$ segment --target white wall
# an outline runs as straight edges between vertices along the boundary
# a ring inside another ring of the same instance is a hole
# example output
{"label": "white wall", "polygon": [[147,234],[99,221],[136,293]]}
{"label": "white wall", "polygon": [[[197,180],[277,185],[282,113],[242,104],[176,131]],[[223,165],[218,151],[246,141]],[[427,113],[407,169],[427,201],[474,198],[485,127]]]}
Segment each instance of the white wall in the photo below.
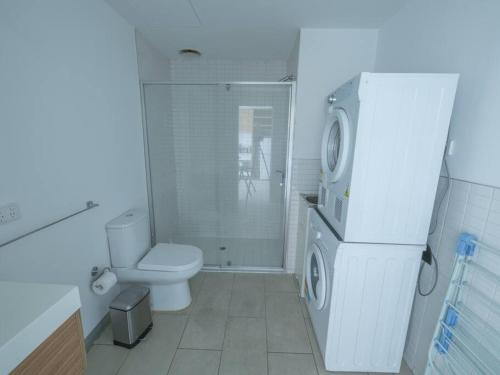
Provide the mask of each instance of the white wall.
{"label": "white wall", "polygon": [[450,131],[450,139],[456,140],[456,154],[448,158],[452,177],[459,179],[500,187],[500,169],[498,165],[500,158],[500,132],[497,109],[500,98],[500,71],[499,67],[500,55],[500,24],[497,19],[500,12],[500,2],[493,0],[470,1],[460,0],[412,0],[395,16],[380,29],[376,67],[376,71],[407,72],[446,72],[461,73]]}
{"label": "white wall", "polygon": [[170,81],[170,60],[155,48],[137,31],[135,33],[138,65],[139,73],[139,77],[141,81]]}
{"label": "white wall", "polygon": [[[438,261],[439,267],[439,276],[436,289],[429,297],[423,297],[416,294],[408,333],[404,356],[405,360],[416,375],[424,374],[429,347],[450,280],[452,271],[456,245],[459,234],[463,232],[473,233],[482,241],[496,248],[500,248],[500,189],[452,179],[448,194],[444,197],[435,232],[429,236],[429,243]],[[498,275],[500,268],[499,259],[478,248],[474,260]],[[421,284],[424,292],[429,291],[434,279],[434,269],[425,266]],[[493,314],[482,317],[493,327],[500,330],[500,323]],[[446,184],[443,176],[438,187],[438,196],[442,196],[443,190]],[[494,287],[485,284],[483,279],[482,289],[494,291]]]}
{"label": "white wall", "polygon": [[327,105],[326,100],[328,94],[355,75],[362,71],[370,71],[374,69],[377,41],[377,30],[369,29],[307,29],[301,29],[298,66],[297,83],[295,140],[294,145],[294,158],[309,159],[316,159],[320,157],[319,147],[324,126]]}
{"label": "white wall", "polygon": [[[496,113],[500,96],[500,70],[497,65],[500,58],[500,25],[497,19],[500,12],[500,3],[492,0],[469,2],[461,0],[412,0],[380,29],[376,65],[376,70],[384,72],[446,72],[461,73],[450,129],[450,138],[456,141],[456,153],[447,157],[452,179],[450,192],[443,203],[436,232],[429,237],[429,243],[438,258],[439,270],[439,282],[435,292],[428,297],[422,297],[417,294],[415,298],[405,352],[405,359],[416,374],[423,374],[425,367],[429,345],[449,281],[456,241],[460,232],[469,231],[493,246],[500,246],[500,220],[498,216],[500,190],[486,185],[500,186],[500,150],[499,146],[500,134]],[[427,267],[421,280],[425,290],[432,283],[433,274]],[[444,187],[442,178],[440,182],[440,189]]]}
{"label": "white wall", "polygon": [[292,49],[287,60],[287,74],[291,74],[296,77],[297,77],[298,69],[299,51],[300,45],[300,32],[299,32],[295,41]]}
{"label": "white wall", "polygon": [[320,162],[320,148],[322,132],[325,125],[327,105],[326,99],[328,94],[357,74],[362,71],[373,71],[375,61],[377,41],[377,30],[371,29],[306,29],[301,29],[298,44],[292,51],[287,64],[288,72],[297,75],[294,143],[293,148],[293,164],[291,193],[289,209],[286,266],[289,272],[294,272],[295,266],[296,240],[297,233],[299,198],[299,193],[317,194],[319,184]]}
{"label": "white wall", "polygon": [[[144,85],[146,117],[148,134],[149,169],[151,173],[150,180],[153,206],[155,234],[156,242],[172,242],[177,225],[178,219],[176,181],[175,146],[173,132],[169,125],[172,120],[172,111],[171,88],[165,85]],[[153,47],[149,43],[141,34],[136,31],[137,56],[139,71],[139,77],[142,82],[163,82],[171,80],[170,69],[171,71],[170,60]]]}
{"label": "white wall", "polygon": [[101,0],[64,0],[0,2],[0,83],[0,140],[0,160],[2,175],[0,187],[0,204],[19,202],[23,216],[21,220],[0,227],[0,243],[81,208],[87,200],[95,200],[101,206],[0,249],[0,279],[73,284],[79,286],[81,293],[84,333],[88,334],[107,312],[107,306],[116,293],[117,288],[103,298],[92,294],[89,287],[91,266],[109,266],[109,257],[104,226],[106,222],[131,207],[146,205],[145,176],[136,54],[133,29]]}

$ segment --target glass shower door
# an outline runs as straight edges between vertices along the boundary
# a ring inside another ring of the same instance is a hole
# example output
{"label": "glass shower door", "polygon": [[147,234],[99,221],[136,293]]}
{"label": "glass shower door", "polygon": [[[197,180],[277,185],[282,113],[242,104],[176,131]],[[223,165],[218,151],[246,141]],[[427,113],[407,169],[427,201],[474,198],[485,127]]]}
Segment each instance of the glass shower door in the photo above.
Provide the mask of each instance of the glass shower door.
{"label": "glass shower door", "polygon": [[144,96],[148,139],[151,194],[157,242],[172,242],[190,244],[200,247],[204,253],[204,261],[206,266],[235,267],[282,267],[284,242],[284,172],[286,168],[290,87],[279,85],[238,84],[224,85],[186,85],[156,84],[144,86]]}

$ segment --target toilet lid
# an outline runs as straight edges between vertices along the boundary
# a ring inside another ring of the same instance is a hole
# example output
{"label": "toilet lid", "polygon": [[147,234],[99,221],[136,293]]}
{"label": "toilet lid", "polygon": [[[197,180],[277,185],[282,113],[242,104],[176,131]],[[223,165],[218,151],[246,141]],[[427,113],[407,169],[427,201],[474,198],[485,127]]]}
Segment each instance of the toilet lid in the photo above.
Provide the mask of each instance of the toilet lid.
{"label": "toilet lid", "polygon": [[159,243],[152,248],[142,259],[137,266],[138,269],[146,270],[165,271],[183,271],[197,266],[198,265],[202,265],[203,258],[202,251],[198,248],[193,246],[176,244],[169,244]]}

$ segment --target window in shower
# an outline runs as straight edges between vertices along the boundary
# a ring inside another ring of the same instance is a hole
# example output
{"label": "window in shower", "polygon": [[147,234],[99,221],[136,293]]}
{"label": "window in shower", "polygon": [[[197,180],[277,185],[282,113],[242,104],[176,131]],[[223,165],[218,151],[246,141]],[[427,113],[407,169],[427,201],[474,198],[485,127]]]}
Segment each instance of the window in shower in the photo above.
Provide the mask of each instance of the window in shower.
{"label": "window in shower", "polygon": [[272,178],[270,169],[271,163],[273,112],[272,107],[266,106],[261,107],[239,106],[239,169],[238,173],[239,177],[239,200],[244,201],[247,206],[249,200],[259,200],[264,201],[269,199],[269,180]]}
{"label": "window in shower", "polygon": [[145,112],[149,153],[150,187],[156,242],[175,242],[197,246],[203,250],[205,265],[221,267],[283,267],[284,230],[284,189],[282,182],[282,172],[286,167],[290,86],[263,84],[200,85],[164,84],[144,84]]}

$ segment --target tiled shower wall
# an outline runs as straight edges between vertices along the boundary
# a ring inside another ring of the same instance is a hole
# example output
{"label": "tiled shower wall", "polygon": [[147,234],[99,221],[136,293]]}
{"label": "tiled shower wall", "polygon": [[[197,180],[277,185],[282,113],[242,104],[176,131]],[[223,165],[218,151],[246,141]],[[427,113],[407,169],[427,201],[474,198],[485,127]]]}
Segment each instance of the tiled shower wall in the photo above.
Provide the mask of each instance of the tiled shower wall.
{"label": "tiled shower wall", "polygon": [[[435,291],[429,297],[422,297],[417,293],[414,302],[404,357],[410,367],[416,375],[424,374],[428,350],[440,311],[450,280],[458,235],[463,232],[468,232],[475,235],[483,242],[496,248],[500,248],[500,188],[491,187],[452,179],[449,190],[444,199],[438,218],[438,222],[435,232],[429,236],[429,243],[438,260],[439,270],[439,280]],[[500,264],[493,264],[488,254],[478,249],[476,256],[478,262],[488,264],[488,268],[500,275]],[[430,268],[426,266],[423,273],[422,282],[422,288],[424,292],[429,289],[433,280],[433,274]],[[442,176],[438,189],[437,197],[441,197],[447,182]],[[495,295],[496,299],[500,301],[500,290],[492,291]],[[496,322],[497,328],[499,328],[500,322]]]}
{"label": "tiled shower wall", "polygon": [[179,82],[197,82],[230,81],[277,81],[287,74],[287,65],[286,61],[242,61],[220,60],[192,59],[177,59],[171,61],[171,80]]}
{"label": "tiled shower wall", "polygon": [[[232,108],[231,103],[245,98],[250,102],[273,105],[276,129],[282,121],[281,117],[288,115],[278,108],[289,108],[279,103],[285,99],[282,94],[283,88],[275,93],[267,91],[240,93],[234,96],[238,90],[237,86],[227,91],[222,87],[174,86],[171,96],[172,106],[170,118],[166,117],[156,134],[160,140],[163,133],[169,137],[175,139],[174,146],[175,157],[177,206],[177,232],[184,227],[184,233],[190,233],[196,238],[203,238],[203,247],[219,247],[210,237],[225,236],[229,247],[231,247],[229,233],[222,233],[220,228],[228,228],[235,238],[249,236],[274,240],[277,233],[281,233],[281,217],[275,217],[282,209],[276,208],[272,213],[256,212],[260,220],[253,220],[250,212],[247,216],[244,227],[234,227],[239,221],[229,216],[225,217],[225,223],[220,223],[210,216],[210,212],[217,212],[216,208],[204,207],[211,204],[224,205],[224,202],[215,202],[214,196],[224,197],[224,200],[231,200],[231,192],[220,194],[223,184],[210,183],[210,172],[216,169],[205,156],[215,148],[221,151],[231,149],[224,141],[234,142],[234,132],[230,130],[238,120],[228,108]],[[190,82],[194,83],[220,81],[277,81],[286,74],[286,62],[278,61],[260,61],[194,60],[179,59],[170,61],[171,80],[175,82]],[[293,192],[292,196],[291,225],[289,247],[291,255],[287,257],[287,268],[293,270],[295,247],[296,211],[298,192],[316,192],[318,172],[314,172],[311,179],[314,183],[307,185],[309,164],[315,165],[313,172],[320,161],[294,161]],[[247,255],[243,254],[253,252],[253,257],[261,258],[268,251],[266,247],[277,247],[271,243],[257,244],[260,249],[253,249],[257,243],[248,242],[248,246],[242,244],[242,254],[237,256],[242,259]],[[287,134],[273,134],[273,152],[285,154]],[[159,241],[176,240],[176,235],[171,236],[167,228],[157,228],[157,237]],[[150,163],[163,170],[172,158],[162,158],[160,154],[154,154],[158,161]],[[196,174],[204,177],[194,182],[189,180],[193,164],[200,167]],[[274,155],[274,163],[270,170],[283,169],[285,160],[277,160]],[[221,165],[221,160],[212,160],[220,170],[228,170],[232,167]],[[195,196],[199,202],[193,205],[188,196]],[[223,259],[211,258],[208,263],[217,263]],[[197,132],[195,123],[205,123]],[[170,237],[162,236],[162,232],[168,233]],[[153,171],[153,176],[163,172]],[[250,262],[258,263],[258,259],[254,259]],[[279,260],[280,265],[282,256],[280,251]],[[213,117],[223,115],[218,120]],[[218,191],[208,191],[215,187]],[[227,127],[222,126],[229,121]],[[199,160],[198,165],[193,159]]]}
{"label": "tiled shower wall", "polygon": [[161,85],[144,85],[144,100],[147,120],[149,164],[151,175],[150,180],[153,206],[156,242],[166,243],[171,241],[177,228],[178,216],[175,164],[164,161],[175,160],[174,149],[174,139],[171,127],[166,126],[172,120],[172,100],[171,93],[168,87]]}
{"label": "tiled shower wall", "polygon": [[[285,165],[289,96],[288,89],[283,87],[241,86],[230,87],[189,85],[191,86],[171,86],[173,123],[166,125],[173,128],[178,205],[178,230],[174,240],[188,243],[202,239],[207,264],[236,265],[258,266],[262,265],[281,266],[283,218],[281,214],[283,205],[280,177],[275,171],[284,169]],[[264,172],[263,179],[255,179],[251,196],[246,195],[242,178],[238,175],[239,115],[238,107],[243,106],[272,106],[272,133],[270,137],[271,149],[267,159],[268,171]],[[226,247],[227,257],[220,253],[219,247]],[[261,256],[255,257],[258,252]]]}
{"label": "tiled shower wall", "polygon": [[319,185],[320,159],[293,159],[292,166],[291,189],[291,193],[289,205],[287,239],[287,251],[285,269],[289,272],[295,272],[297,234],[298,230],[297,226],[299,221],[298,217],[299,209],[299,197],[301,193],[310,194],[317,194]]}
{"label": "tiled shower wall", "polygon": [[[202,82],[225,81],[276,81],[287,73],[285,61],[240,61],[195,59],[195,60],[178,59],[170,61],[171,80],[175,82]],[[288,217],[286,260],[285,268],[289,272],[293,272],[295,267],[296,237],[298,217],[298,211],[299,193],[317,194],[320,165],[319,159],[298,159],[294,158],[292,164],[292,185]],[[154,173],[166,178],[165,173],[169,158],[162,157],[160,153],[153,153],[150,158],[155,158],[152,162],[152,168],[158,168],[163,170],[151,171]],[[158,142],[163,143],[162,139],[174,137],[171,127],[166,126],[165,121],[169,121],[171,114],[165,117],[162,125],[154,132]],[[166,242],[173,239],[173,232],[178,228],[168,228],[157,228],[157,240]],[[179,199],[171,192],[158,189],[157,195],[163,199]],[[178,121],[188,121],[179,111],[175,116]],[[190,116],[197,116],[196,109],[190,108]],[[184,99],[179,97],[170,99],[179,102]],[[178,208],[169,211],[178,215]],[[175,221],[177,226],[180,221],[178,216]],[[155,216],[161,216],[160,212],[155,212]],[[163,218],[160,223],[168,223]],[[186,203],[179,202],[180,206]],[[178,185],[178,181],[172,180]],[[176,194],[179,189],[177,185]]]}
{"label": "tiled shower wall", "polygon": [[[287,63],[283,61],[241,61],[237,62],[225,60],[189,60],[179,59],[171,61],[171,76],[173,81],[184,82],[236,81],[275,81],[287,74]],[[320,166],[320,159],[298,159],[294,158],[292,162],[291,195],[289,205],[285,263],[285,269],[289,272],[294,272],[295,262],[299,193],[317,194]]]}

